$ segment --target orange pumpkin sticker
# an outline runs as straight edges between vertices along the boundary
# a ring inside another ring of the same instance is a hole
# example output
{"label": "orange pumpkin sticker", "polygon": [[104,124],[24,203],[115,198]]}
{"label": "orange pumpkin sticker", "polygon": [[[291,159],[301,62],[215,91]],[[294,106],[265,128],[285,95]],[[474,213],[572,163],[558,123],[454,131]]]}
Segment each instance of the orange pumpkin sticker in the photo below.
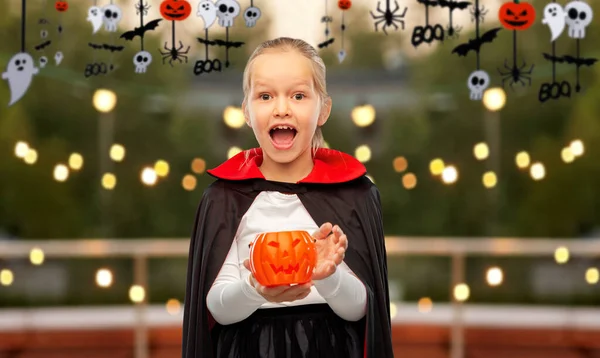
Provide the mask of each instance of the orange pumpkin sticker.
{"label": "orange pumpkin sticker", "polygon": [[282,232],[272,232],[259,234],[253,243],[250,244],[250,263],[251,271],[257,282],[264,286],[270,287],[270,286],[302,284],[310,281],[316,264],[317,254],[315,243],[315,239],[306,231],[286,231]]}

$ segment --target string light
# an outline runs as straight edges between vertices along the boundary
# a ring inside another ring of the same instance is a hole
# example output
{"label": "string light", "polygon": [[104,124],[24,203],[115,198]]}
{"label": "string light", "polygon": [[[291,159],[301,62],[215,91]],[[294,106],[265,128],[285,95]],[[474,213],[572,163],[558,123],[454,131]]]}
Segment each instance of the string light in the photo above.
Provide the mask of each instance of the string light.
{"label": "string light", "polygon": [[404,188],[409,189],[409,190],[415,188],[417,184],[417,180],[416,176],[412,173],[407,173],[402,177],[402,181]]}
{"label": "string light", "polygon": [[561,150],[561,159],[566,163],[570,163],[574,161],[575,160],[575,156],[572,151],[571,147],[566,147]]}
{"label": "string light", "polygon": [[142,170],[141,175],[141,182],[148,186],[152,186],[156,183],[157,179],[157,175],[153,168],[147,167],[146,167]]}
{"label": "string light", "polygon": [[558,264],[565,264],[569,259],[569,251],[566,247],[562,246],[556,249],[554,254],[555,260]]}
{"label": "string light", "polygon": [[522,151],[516,154],[515,160],[517,167],[523,169],[528,167],[530,163],[530,157],[528,153],[524,151]]}
{"label": "string light", "polygon": [[532,164],[530,168],[530,174],[533,179],[538,181],[543,179],[545,176],[545,168],[543,164],[539,162],[535,162],[537,163]]}
{"label": "string light", "polygon": [[130,287],[129,293],[129,297],[131,301],[135,303],[139,303],[143,301],[145,297],[145,290],[142,286],[138,285],[134,285]]}
{"label": "string light", "polygon": [[4,286],[10,286],[14,281],[14,276],[12,271],[8,269],[3,269],[1,270],[0,271],[0,284]]}
{"label": "string light", "polygon": [[41,249],[36,247],[31,249],[29,257],[30,257],[30,262],[34,265],[41,265],[44,261],[44,253]]}
{"label": "string light", "polygon": [[372,105],[366,104],[367,105],[358,106],[353,109],[351,113],[351,117],[355,125],[359,127],[366,127],[370,125],[374,122],[376,113],[374,108]]}
{"label": "string light", "polygon": [[194,190],[197,184],[197,180],[196,179],[193,175],[188,174],[184,176],[182,180],[182,187],[186,190],[190,191]]}
{"label": "string light", "polygon": [[589,284],[596,284],[599,282],[600,276],[599,270],[596,268],[588,268],[586,271],[585,278],[586,276],[586,282]]}
{"label": "string light", "polygon": [[170,167],[168,163],[164,160],[159,160],[154,164],[154,169],[157,175],[161,177],[166,177],[170,171]]}
{"label": "string light", "polygon": [[63,182],[67,180],[69,175],[69,171],[68,167],[63,164],[57,164],[54,169],[53,175],[55,180],[61,182]]}
{"label": "string light", "polygon": [[498,267],[492,267],[487,270],[486,277],[487,283],[491,286],[497,286],[501,284],[503,280],[503,271]]}
{"label": "string light", "polygon": [[440,175],[441,175],[445,167],[445,164],[443,160],[439,158],[438,158],[431,160],[429,167],[431,174],[435,176]]}
{"label": "string light", "polygon": [[398,172],[402,172],[406,170],[408,166],[408,164],[406,158],[402,156],[397,156],[393,161],[393,166],[395,171]]}
{"label": "string light", "polygon": [[487,171],[489,172],[484,173],[482,179],[483,185],[487,188],[492,188],[496,186],[497,182],[497,178],[496,174],[492,171]]}
{"label": "string light", "polygon": [[14,151],[16,157],[20,158],[24,158],[28,152],[29,150],[29,144],[23,141],[20,141],[16,143]]}
{"label": "string light", "polygon": [[428,313],[432,311],[433,304],[431,299],[428,297],[423,297],[419,299],[418,304],[418,311],[421,313]]}
{"label": "string light", "polygon": [[371,150],[369,146],[367,145],[359,145],[355,150],[355,156],[357,160],[363,163],[368,162],[371,158]]}
{"label": "string light", "polygon": [[38,156],[37,152],[35,149],[29,148],[29,149],[27,152],[27,153],[23,159],[24,159],[24,162],[31,165],[36,163]]}
{"label": "string light", "polygon": [[191,168],[193,172],[197,174],[201,174],[205,171],[206,165],[205,161],[203,159],[199,158],[194,158],[191,164]]}
{"label": "string light", "polygon": [[584,151],[584,145],[582,141],[578,139],[577,140],[573,140],[570,144],[570,147],[571,151],[575,157],[579,157],[579,156],[583,155]]}
{"label": "string light", "polygon": [[470,290],[468,285],[464,283],[459,283],[461,284],[457,284],[454,288],[454,297],[457,301],[462,302],[466,301],[468,299],[470,294]]}
{"label": "string light", "polygon": [[234,146],[232,147],[230,147],[227,153],[227,155],[228,159],[229,159],[243,151],[241,148]]}
{"label": "string light", "polygon": [[106,288],[111,286],[113,282],[113,275],[112,273],[109,269],[103,268],[96,271],[96,284],[100,287]]}
{"label": "string light", "polygon": [[179,314],[181,310],[181,305],[178,299],[169,299],[166,303],[166,309],[169,314],[174,316]]}
{"label": "string light", "polygon": [[489,154],[489,148],[487,144],[483,142],[476,144],[473,149],[473,152],[476,159],[481,160],[488,158]]}
{"label": "string light", "polygon": [[456,182],[458,178],[458,172],[456,168],[454,166],[450,165],[445,168],[444,169],[442,173],[442,179],[444,183],[448,184],[452,184]]}
{"label": "string light", "polygon": [[110,149],[110,157],[113,161],[120,162],[124,159],[125,155],[125,149],[122,145],[118,144],[113,144]]}
{"label": "string light", "polygon": [[243,112],[241,108],[233,106],[227,106],[224,110],[223,115],[223,119],[226,125],[232,128],[240,129],[245,123],[245,117]]}
{"label": "string light", "polygon": [[110,190],[114,189],[115,185],[116,187],[117,180],[115,175],[111,173],[105,173],[102,178],[102,185],[105,189]]}
{"label": "string light", "polygon": [[79,170],[82,168],[83,164],[83,158],[81,154],[77,153],[72,153],[69,158],[69,167],[74,170]]}

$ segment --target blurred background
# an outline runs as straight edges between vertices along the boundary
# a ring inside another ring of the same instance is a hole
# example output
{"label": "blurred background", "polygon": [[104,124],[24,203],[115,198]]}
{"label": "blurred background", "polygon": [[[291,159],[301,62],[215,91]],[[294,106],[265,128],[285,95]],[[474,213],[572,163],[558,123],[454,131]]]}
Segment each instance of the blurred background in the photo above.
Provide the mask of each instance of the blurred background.
{"label": "blurred background", "polygon": [[[480,68],[489,74],[491,83],[478,89],[467,82],[477,65],[474,51],[461,58],[451,50],[475,37],[474,6],[452,12],[453,36],[449,38],[448,8],[428,7],[427,22],[445,28],[445,40],[412,45],[414,27],[426,25],[425,6],[417,1],[400,0],[398,14],[404,22],[375,31],[373,15],[382,17],[386,1],[356,0],[343,14],[335,0],[253,0],[262,13],[255,26],[246,28],[243,13],[251,1],[240,1],[241,12],[228,32],[216,24],[208,30],[209,38],[244,42],[243,46],[229,49],[230,67],[218,72],[195,74],[196,61],[206,60],[203,19],[195,15],[199,4],[193,2],[191,17],[176,23],[176,41],[190,47],[187,63],[163,61],[159,52],[171,47],[172,23],[164,20],[144,38],[144,47],[154,57],[146,73],[135,73],[134,56],[140,49],[139,37],[127,42],[119,35],[140,25],[134,1],[115,0],[123,15],[116,34],[102,30],[94,34],[86,17],[91,1],[68,1],[69,10],[59,13],[53,0],[26,3],[26,49],[37,60],[43,54],[51,61],[37,74],[25,96],[12,107],[6,80],[0,91],[0,183],[0,358],[49,357],[179,357],[189,238],[198,202],[204,189],[214,180],[204,172],[242,150],[258,145],[240,112],[242,72],[250,54],[261,41],[280,36],[300,37],[316,47],[330,37],[336,40],[319,51],[327,65],[327,88],[333,99],[333,112],[323,131],[328,146],[352,154],[364,163],[381,193],[387,246],[394,347],[398,357],[569,357],[600,357],[600,214],[600,171],[595,154],[600,154],[600,67],[555,63],[555,82],[570,81],[572,95],[540,102],[539,91],[553,81],[553,64],[542,56],[552,52],[549,28],[541,23],[547,1],[530,1],[537,13],[534,25],[516,36],[517,68],[525,61],[531,83],[510,85],[500,74],[513,66],[513,33],[503,28],[492,43],[481,45]],[[6,0],[0,19],[0,55],[2,71],[21,47],[21,0]],[[592,21],[580,43],[564,34],[555,41],[555,56],[568,55],[599,59],[600,24]],[[479,0],[484,17],[479,34],[500,26],[497,12],[504,1]],[[106,74],[85,76],[92,63],[114,64]],[[125,46],[124,51],[110,52],[91,49],[90,42]],[[160,0],[152,0],[144,22],[159,18]],[[42,51],[34,50],[46,28],[53,44]],[[207,56],[225,61],[225,48],[210,46]],[[59,66],[54,63],[54,53],[59,50],[65,55]],[[482,100],[470,100],[472,90],[481,90]],[[347,57],[340,63],[338,55],[343,48]],[[582,90],[575,91],[577,74]],[[596,13],[600,4],[589,1]]]}

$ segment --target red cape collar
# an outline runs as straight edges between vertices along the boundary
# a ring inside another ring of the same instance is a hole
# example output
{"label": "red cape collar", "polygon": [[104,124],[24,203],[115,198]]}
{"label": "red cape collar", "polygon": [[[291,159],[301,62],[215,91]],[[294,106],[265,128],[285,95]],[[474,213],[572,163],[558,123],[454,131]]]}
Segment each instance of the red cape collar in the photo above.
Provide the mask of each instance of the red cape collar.
{"label": "red cape collar", "polygon": [[[316,152],[314,158],[314,167],[310,174],[297,183],[317,183],[326,184],[347,182],[353,180],[366,174],[366,169],[363,164],[353,157],[340,151],[324,148],[319,148]],[[215,168],[206,171],[207,173],[219,179],[232,180],[265,179],[259,168],[263,157],[261,148],[256,148],[241,152],[234,156]],[[248,151],[248,160],[244,157]]]}

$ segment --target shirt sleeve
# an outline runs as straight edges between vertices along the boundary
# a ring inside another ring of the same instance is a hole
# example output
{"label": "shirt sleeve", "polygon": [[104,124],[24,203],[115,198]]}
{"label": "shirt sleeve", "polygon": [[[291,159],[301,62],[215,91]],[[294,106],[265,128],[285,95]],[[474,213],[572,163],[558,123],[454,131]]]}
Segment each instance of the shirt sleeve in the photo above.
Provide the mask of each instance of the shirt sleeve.
{"label": "shirt sleeve", "polygon": [[363,317],[366,313],[367,293],[364,285],[346,264],[342,261],[342,265],[338,265],[334,273],[325,279],[313,281],[315,287],[319,293],[326,301],[334,312],[342,318],[348,321],[357,321]]}
{"label": "shirt sleeve", "polygon": [[230,250],[220,271],[207,295],[207,308],[217,322],[223,325],[232,324],[243,320],[249,316],[259,308],[262,304],[268,301],[257,292],[255,288],[251,286],[249,281],[241,279],[241,274],[239,266],[239,259],[237,247],[237,240],[234,239]]}

